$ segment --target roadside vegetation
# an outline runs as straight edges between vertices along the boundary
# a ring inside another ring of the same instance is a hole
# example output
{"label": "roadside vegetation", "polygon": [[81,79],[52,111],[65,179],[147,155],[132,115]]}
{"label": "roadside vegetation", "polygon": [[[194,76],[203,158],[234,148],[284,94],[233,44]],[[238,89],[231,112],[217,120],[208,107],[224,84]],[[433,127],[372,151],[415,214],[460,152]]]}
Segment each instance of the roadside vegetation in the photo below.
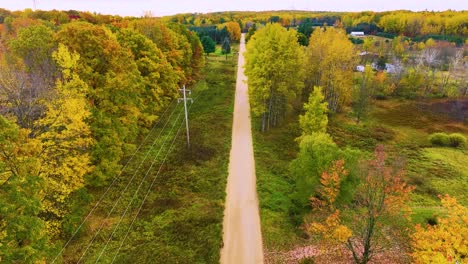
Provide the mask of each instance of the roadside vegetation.
{"label": "roadside vegetation", "polygon": [[[267,260],[273,263],[296,262],[367,263],[371,261],[382,263],[405,263],[411,261],[425,264],[432,249],[438,251],[432,257],[448,260],[464,260],[463,235],[454,237],[453,241],[440,240],[446,230],[465,230],[466,219],[457,218],[466,208],[466,145],[466,80],[464,64],[458,62],[465,48],[449,44],[450,55],[442,55],[446,44],[429,39],[416,49],[402,37],[380,42],[372,37],[365,38],[359,44],[352,44],[341,29],[315,28],[311,35],[305,53],[305,61],[301,58],[296,61],[306,72],[303,92],[298,92],[296,82],[298,77],[284,84],[290,107],[282,107],[274,126],[265,128],[264,115],[278,114],[274,108],[263,108],[260,112],[253,111],[254,142],[263,235]],[[255,30],[249,41],[250,53],[263,59],[274,52],[292,54],[285,49],[277,49],[282,42],[280,33],[275,35],[276,39],[268,35],[271,24]],[[271,56],[272,63],[258,61],[246,54],[247,65],[259,68],[252,72],[246,71],[250,84],[256,85],[274,78],[279,67],[267,67],[261,71],[263,64],[275,65],[275,58],[287,55]],[[256,91],[251,100],[253,105],[267,106],[272,94],[281,95],[272,88]],[[379,68],[380,59],[392,58],[394,64],[386,62]],[[448,214],[446,209],[451,206],[460,213]],[[430,246],[433,242],[441,243],[439,248]],[[368,56],[371,50],[380,56]],[[355,67],[363,64],[362,70]]]}

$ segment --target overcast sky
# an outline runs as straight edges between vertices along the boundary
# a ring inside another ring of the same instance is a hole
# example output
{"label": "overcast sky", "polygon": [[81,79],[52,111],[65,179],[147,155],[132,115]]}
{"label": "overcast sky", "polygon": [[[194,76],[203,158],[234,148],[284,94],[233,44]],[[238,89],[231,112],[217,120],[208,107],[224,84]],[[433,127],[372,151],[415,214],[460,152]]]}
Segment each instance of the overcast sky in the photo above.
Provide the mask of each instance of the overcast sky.
{"label": "overcast sky", "polygon": [[[370,10],[379,11],[403,9],[418,11],[423,10],[432,10],[437,11],[450,9],[457,10],[468,10],[468,0],[35,0],[37,9],[46,10],[50,10],[54,9],[61,10],[75,10],[96,12],[104,14],[117,14],[125,16],[139,16],[143,15],[144,11],[150,11],[157,16],[176,14],[177,13],[200,12],[204,13],[218,11],[228,11],[247,10],[251,11],[270,10],[283,10],[287,9],[319,11],[359,11]],[[34,0],[0,0],[0,7],[12,10],[21,10],[34,7]]]}

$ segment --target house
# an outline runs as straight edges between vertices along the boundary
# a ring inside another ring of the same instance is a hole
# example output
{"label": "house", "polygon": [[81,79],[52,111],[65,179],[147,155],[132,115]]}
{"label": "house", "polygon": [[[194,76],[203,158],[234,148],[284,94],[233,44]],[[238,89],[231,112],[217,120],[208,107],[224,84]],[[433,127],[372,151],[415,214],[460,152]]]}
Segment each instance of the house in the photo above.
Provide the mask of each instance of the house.
{"label": "house", "polygon": [[400,65],[391,64],[389,63],[385,63],[385,70],[387,73],[391,73],[396,74],[400,72],[402,71],[400,70],[402,70]]}
{"label": "house", "polygon": [[355,37],[361,37],[365,36],[364,32],[363,32],[354,31],[350,33],[350,36]]}
{"label": "house", "polygon": [[356,71],[360,72],[364,72],[365,70],[365,66],[361,65],[357,65],[359,66],[356,66]]}

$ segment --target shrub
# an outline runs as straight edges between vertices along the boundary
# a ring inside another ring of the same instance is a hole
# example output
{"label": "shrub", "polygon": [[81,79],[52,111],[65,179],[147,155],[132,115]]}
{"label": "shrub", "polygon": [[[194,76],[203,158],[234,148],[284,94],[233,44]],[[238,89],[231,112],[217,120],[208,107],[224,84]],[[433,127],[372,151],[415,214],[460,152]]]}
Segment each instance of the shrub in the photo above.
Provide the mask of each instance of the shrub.
{"label": "shrub", "polygon": [[453,147],[463,147],[466,145],[467,141],[466,137],[459,133],[453,133],[448,136],[449,140],[449,145]]}
{"label": "shrub", "polygon": [[434,133],[429,136],[429,141],[430,141],[432,145],[441,146],[448,146],[450,145],[450,141],[449,136],[445,133]]}

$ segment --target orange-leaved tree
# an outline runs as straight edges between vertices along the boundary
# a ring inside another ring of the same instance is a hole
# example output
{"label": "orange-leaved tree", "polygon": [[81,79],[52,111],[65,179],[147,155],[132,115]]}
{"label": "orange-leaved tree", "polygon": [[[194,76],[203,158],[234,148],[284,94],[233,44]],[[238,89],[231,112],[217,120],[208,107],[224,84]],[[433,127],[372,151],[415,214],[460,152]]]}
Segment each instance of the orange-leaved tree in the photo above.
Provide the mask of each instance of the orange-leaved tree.
{"label": "orange-leaved tree", "polygon": [[313,207],[313,217],[318,220],[310,223],[305,224],[306,231],[311,235],[318,235],[324,239],[325,244],[334,243],[344,243],[351,237],[352,233],[350,229],[341,223],[340,214],[340,210],[336,208],[335,203],[336,199],[340,192],[341,183],[349,173],[344,167],[344,160],[337,160],[339,161],[334,161],[329,171],[324,171],[321,176],[318,195],[310,198],[312,209]]}
{"label": "orange-leaved tree", "polygon": [[437,224],[433,226],[427,225],[425,228],[418,224],[412,238],[411,244],[413,249],[412,255],[414,263],[464,263],[468,255],[468,209],[462,205],[457,203],[455,198],[446,195],[441,198],[442,205],[446,210],[448,215],[437,219]]}
{"label": "orange-leaved tree", "polygon": [[351,252],[355,263],[365,264],[369,262],[373,256],[381,250],[392,247],[396,238],[400,238],[403,234],[398,231],[405,230],[403,229],[409,218],[409,208],[407,205],[411,191],[415,188],[406,184],[403,180],[404,170],[395,165],[387,163],[387,156],[382,145],[378,145],[374,152],[375,158],[364,163],[363,170],[361,174],[361,182],[357,188],[353,204],[348,212],[350,229],[353,230],[353,235],[347,240],[346,245]]}

